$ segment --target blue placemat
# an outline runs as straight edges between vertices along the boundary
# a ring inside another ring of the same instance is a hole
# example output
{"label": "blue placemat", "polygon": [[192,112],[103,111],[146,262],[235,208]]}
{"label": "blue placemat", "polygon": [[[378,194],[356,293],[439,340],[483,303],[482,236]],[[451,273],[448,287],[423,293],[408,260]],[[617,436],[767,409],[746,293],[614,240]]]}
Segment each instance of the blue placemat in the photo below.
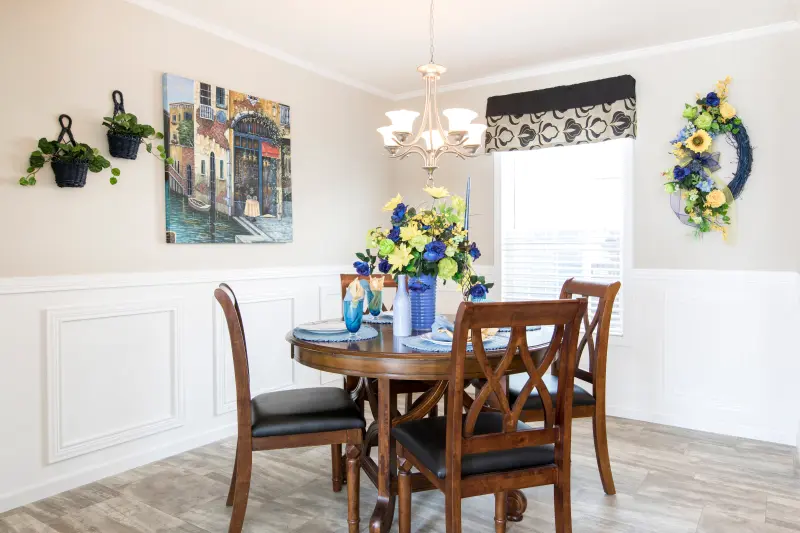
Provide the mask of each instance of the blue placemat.
{"label": "blue placemat", "polygon": [[[419,336],[414,336],[403,339],[402,343],[407,347],[417,351],[443,353],[452,351],[452,346],[437,344],[430,341]],[[483,346],[486,351],[498,350],[506,348],[509,341],[509,337],[500,336],[496,336],[489,340],[484,341]],[[467,344],[467,351],[472,353],[472,343]]]}
{"label": "blue placemat", "polygon": [[332,333],[312,333],[295,329],[293,333],[297,339],[314,342],[344,342],[366,340],[374,338],[378,336],[378,331],[369,326],[362,325],[358,332],[354,333],[356,337],[352,338],[349,332],[330,334]]}
{"label": "blue placemat", "polygon": [[381,314],[376,317],[370,314],[367,315],[364,315],[363,322],[374,324],[393,324],[393,315]]}

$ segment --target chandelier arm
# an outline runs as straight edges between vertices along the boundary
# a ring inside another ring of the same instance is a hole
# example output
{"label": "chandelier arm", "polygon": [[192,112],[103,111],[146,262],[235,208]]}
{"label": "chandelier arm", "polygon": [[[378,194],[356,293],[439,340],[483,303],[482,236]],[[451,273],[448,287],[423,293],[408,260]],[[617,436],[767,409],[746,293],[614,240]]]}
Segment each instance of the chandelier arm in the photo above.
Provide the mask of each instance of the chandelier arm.
{"label": "chandelier arm", "polygon": [[418,130],[412,140],[407,142],[406,145],[416,145],[422,137],[425,130],[425,127],[427,122],[430,104],[429,92],[430,82],[430,78],[425,78],[426,86],[426,95],[424,109],[422,115],[422,121]]}
{"label": "chandelier arm", "polygon": [[391,158],[402,159],[413,153],[419,155],[426,161],[426,152],[418,145],[411,146],[405,148],[407,149],[403,151],[390,156]]}

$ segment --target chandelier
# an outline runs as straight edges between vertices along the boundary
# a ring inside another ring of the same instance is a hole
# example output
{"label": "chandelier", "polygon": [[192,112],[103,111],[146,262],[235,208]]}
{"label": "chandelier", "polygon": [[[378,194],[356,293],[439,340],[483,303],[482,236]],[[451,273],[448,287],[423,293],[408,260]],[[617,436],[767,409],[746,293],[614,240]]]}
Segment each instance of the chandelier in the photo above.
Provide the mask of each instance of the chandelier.
{"label": "chandelier", "polygon": [[486,125],[471,123],[479,114],[468,109],[456,108],[444,110],[443,114],[448,120],[448,130],[443,129],[437,102],[437,91],[438,81],[447,68],[434,63],[434,1],[431,0],[430,13],[430,62],[417,68],[422,75],[425,85],[425,104],[419,129],[413,134],[413,125],[420,113],[408,110],[387,111],[386,115],[391,121],[393,125],[378,128],[378,132],[383,136],[384,146],[392,158],[402,159],[413,153],[420,155],[424,162],[423,167],[428,175],[428,185],[433,185],[433,174],[438,167],[437,163],[440,156],[447,152],[463,159],[476,156],[481,146]]}

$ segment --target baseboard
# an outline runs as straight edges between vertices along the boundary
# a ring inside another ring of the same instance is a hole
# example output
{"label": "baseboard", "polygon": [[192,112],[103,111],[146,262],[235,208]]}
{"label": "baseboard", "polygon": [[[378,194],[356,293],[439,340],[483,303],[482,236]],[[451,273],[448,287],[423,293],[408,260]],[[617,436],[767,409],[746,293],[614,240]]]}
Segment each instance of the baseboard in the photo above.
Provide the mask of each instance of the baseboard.
{"label": "baseboard", "polygon": [[89,468],[63,476],[52,479],[44,483],[24,487],[14,492],[0,495],[0,513],[16,508],[107,477],[117,475],[123,472],[193,449],[233,436],[236,432],[236,424],[230,424],[209,431],[139,453],[129,455],[99,466]]}
{"label": "baseboard", "polygon": [[708,425],[700,426],[696,424],[687,423],[686,418],[679,413],[669,413],[649,411],[625,407],[608,405],[606,411],[608,416],[640,421],[721,435],[794,446],[796,437],[789,432],[785,432],[778,429],[762,426],[742,425],[738,426],[724,425]]}

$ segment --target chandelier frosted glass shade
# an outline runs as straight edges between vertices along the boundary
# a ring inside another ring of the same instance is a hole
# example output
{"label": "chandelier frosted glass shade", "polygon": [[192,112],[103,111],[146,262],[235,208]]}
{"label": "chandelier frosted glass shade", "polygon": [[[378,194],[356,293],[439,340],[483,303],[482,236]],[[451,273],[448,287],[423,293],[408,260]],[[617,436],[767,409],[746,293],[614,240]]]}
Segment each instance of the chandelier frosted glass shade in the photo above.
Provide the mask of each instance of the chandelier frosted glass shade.
{"label": "chandelier frosted glass shade", "polygon": [[391,127],[393,132],[404,133],[411,133],[413,130],[413,124],[417,117],[419,117],[419,113],[414,111],[404,110],[398,110],[396,111],[391,111],[386,113],[386,116],[390,119],[392,123]]}
{"label": "chandelier frosted glass shade", "polygon": [[449,131],[454,132],[466,132],[472,121],[477,117],[477,113],[469,109],[457,108],[443,110],[443,115],[449,119]]}

